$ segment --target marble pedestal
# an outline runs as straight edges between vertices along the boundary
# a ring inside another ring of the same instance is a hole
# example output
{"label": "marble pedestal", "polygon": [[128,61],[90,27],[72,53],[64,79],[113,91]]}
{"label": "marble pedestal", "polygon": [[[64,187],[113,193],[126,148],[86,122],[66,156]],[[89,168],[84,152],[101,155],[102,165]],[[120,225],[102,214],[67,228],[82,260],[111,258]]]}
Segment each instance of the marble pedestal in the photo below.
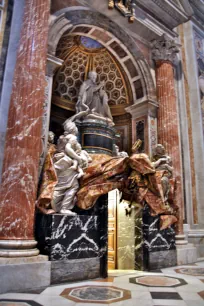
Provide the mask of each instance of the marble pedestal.
{"label": "marble pedestal", "polygon": [[50,285],[51,266],[51,262],[48,261],[48,256],[39,255],[31,257],[11,258],[0,258],[0,294],[8,292],[18,292],[29,290],[41,289],[46,287]]}
{"label": "marble pedestal", "polygon": [[81,144],[83,149],[85,149],[88,153],[93,154],[106,154],[112,156],[113,152],[113,145],[115,141],[115,133],[116,133],[115,129],[108,124],[104,121],[97,119],[85,119],[82,121],[76,121],[76,124],[78,128],[79,132],[79,141]]}
{"label": "marble pedestal", "polygon": [[95,278],[100,276],[100,238],[98,216],[81,215],[73,216],[68,216],[60,214],[47,215],[37,214],[36,219],[36,239],[38,242],[38,247],[41,253],[42,254],[47,254],[51,263],[51,283],[58,283],[72,280],[73,281],[91,278]]}
{"label": "marble pedestal", "polygon": [[204,258],[204,230],[202,229],[188,229],[188,233],[187,234],[189,243],[192,243],[197,250],[197,254],[198,260],[203,260]]}
{"label": "marble pedestal", "polygon": [[159,229],[160,225],[160,221],[159,216],[153,217],[149,214],[149,207],[146,206],[144,210],[143,217],[143,253],[144,269],[149,271],[153,270],[157,270],[168,267],[177,266],[177,257],[175,241],[175,232],[173,227],[170,227],[164,230]]}
{"label": "marble pedestal", "polygon": [[195,246],[193,244],[189,243],[188,244],[182,245],[176,245],[177,257],[177,265],[182,265],[194,263],[197,261],[197,250]]}

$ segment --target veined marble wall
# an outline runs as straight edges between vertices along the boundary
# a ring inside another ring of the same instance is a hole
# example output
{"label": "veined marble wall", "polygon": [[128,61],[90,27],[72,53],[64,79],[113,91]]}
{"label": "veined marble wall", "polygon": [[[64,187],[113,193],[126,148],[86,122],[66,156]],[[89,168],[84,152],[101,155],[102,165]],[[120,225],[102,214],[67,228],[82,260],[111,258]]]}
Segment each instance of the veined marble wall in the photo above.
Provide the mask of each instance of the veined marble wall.
{"label": "veined marble wall", "polygon": [[[179,27],[181,28],[179,34],[181,38],[182,48],[182,69],[184,76],[184,85],[185,93],[183,99],[185,102],[185,111],[180,113],[181,121],[181,126],[183,126],[186,118],[188,131],[187,132],[189,150],[185,141],[184,145],[185,149],[183,151],[185,171],[186,197],[186,222],[189,224],[185,226],[186,230],[186,234],[189,243],[193,243],[196,247],[199,258],[204,257],[204,207],[203,203],[204,193],[203,185],[204,179],[204,174],[203,170],[204,166],[204,123],[203,119],[204,115],[203,106],[203,94],[201,90],[202,80],[202,75],[204,71],[204,38],[203,29],[195,25],[192,20]],[[183,143],[187,136],[183,135]],[[184,117],[186,113],[186,117],[184,120]]]}
{"label": "veined marble wall", "polygon": [[[193,230],[203,230],[204,222],[204,204],[203,206],[204,191],[203,187],[204,175],[203,169],[204,165],[204,157],[203,118],[202,120],[203,114],[201,102],[202,98],[199,83],[199,76],[201,76],[203,62],[202,57],[202,30],[195,26],[191,20],[183,25],[183,67],[186,85],[185,88],[185,95],[188,125],[189,147],[189,152],[184,152],[185,159],[190,152],[191,164],[190,168],[191,170],[191,176],[192,200],[191,207],[187,207],[187,221]],[[184,177],[186,181],[189,177]]]}

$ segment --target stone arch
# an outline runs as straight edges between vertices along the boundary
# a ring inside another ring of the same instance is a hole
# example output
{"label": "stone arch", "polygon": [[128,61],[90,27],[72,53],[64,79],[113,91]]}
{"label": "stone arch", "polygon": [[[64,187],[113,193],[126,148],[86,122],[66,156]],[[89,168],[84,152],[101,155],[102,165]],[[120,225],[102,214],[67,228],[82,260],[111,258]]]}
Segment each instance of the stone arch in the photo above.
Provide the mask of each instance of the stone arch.
{"label": "stone arch", "polygon": [[131,36],[111,20],[102,14],[91,10],[89,8],[81,7],[72,7],[60,10],[51,16],[50,29],[48,39],[48,53],[55,56],[58,43],[60,39],[65,32],[69,32],[72,35],[80,35],[87,36],[98,41],[107,48],[120,63],[124,70],[129,80],[131,86],[134,104],[144,100],[156,100],[156,92],[155,87],[150,70],[150,68],[147,62]]}
{"label": "stone arch", "polygon": [[[53,96],[52,100],[54,104],[65,108],[71,111],[75,111],[75,105],[77,101],[80,87],[85,79],[87,78],[87,74],[92,68],[98,73],[98,81],[105,81],[105,90],[109,98],[109,105],[111,109],[112,116],[118,116],[126,113],[125,108],[133,104],[133,99],[132,90],[127,76],[120,64],[109,50],[97,40],[93,39],[91,35],[86,36],[83,32],[73,30],[73,33],[65,32],[58,43],[56,54],[60,59],[64,60],[63,64],[56,72],[54,76]],[[90,26],[90,28],[85,27],[92,32],[99,31],[98,28]],[[80,26],[80,28],[85,28]]]}

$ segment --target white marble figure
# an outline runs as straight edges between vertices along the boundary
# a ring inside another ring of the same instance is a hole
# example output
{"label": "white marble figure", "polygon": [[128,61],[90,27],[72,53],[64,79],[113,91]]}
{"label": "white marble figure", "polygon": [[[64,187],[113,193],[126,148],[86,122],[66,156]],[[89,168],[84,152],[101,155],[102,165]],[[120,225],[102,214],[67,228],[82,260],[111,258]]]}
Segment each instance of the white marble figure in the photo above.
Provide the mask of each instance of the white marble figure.
{"label": "white marble figure", "polygon": [[48,134],[48,143],[53,144],[54,142],[55,134],[51,131],[49,131]]}
{"label": "white marble figure", "polygon": [[128,153],[124,151],[121,151],[120,153],[119,148],[115,143],[113,146],[113,155],[119,157],[128,157]]}
{"label": "white marble figure", "polygon": [[85,112],[87,118],[96,119],[100,119],[105,120],[109,123],[113,125],[113,120],[108,103],[108,98],[107,94],[104,89],[104,81],[99,84],[96,83],[97,77],[97,73],[93,71],[91,71],[88,75],[88,79],[81,85],[77,103],[76,104],[76,114],[83,114],[83,117]]}
{"label": "white marble figure", "polygon": [[83,169],[87,167],[91,159],[87,152],[83,150],[77,140],[77,135],[76,137],[78,131],[76,125],[72,121],[68,120],[64,124],[65,133],[59,137],[57,145],[57,152],[54,156],[54,165],[58,178],[58,182],[54,189],[53,198],[51,204],[53,209],[57,212],[64,214],[73,215],[77,214],[71,211],[74,206],[76,202],[76,194],[79,188],[79,179],[84,175]]}
{"label": "white marble figure", "polygon": [[159,144],[155,147],[154,151],[154,155],[153,155],[155,162],[152,163],[156,171],[164,171],[164,175],[162,176],[161,181],[163,193],[163,201],[166,202],[168,201],[168,195],[171,187],[170,184],[169,179],[172,178],[173,174],[173,170],[171,157],[167,155],[164,147],[160,144]]}

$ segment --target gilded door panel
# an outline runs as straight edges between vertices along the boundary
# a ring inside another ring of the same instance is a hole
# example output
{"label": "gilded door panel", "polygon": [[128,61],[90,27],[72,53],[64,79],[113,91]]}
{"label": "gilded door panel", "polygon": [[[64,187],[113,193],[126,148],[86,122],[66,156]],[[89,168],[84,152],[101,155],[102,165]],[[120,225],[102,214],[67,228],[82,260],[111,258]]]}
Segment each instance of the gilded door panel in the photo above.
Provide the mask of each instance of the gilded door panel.
{"label": "gilded door panel", "polygon": [[116,269],[116,265],[117,249],[116,240],[117,242],[116,224],[117,222],[116,217],[116,213],[117,201],[118,191],[114,190],[110,192],[109,191],[108,198],[108,269]]}

